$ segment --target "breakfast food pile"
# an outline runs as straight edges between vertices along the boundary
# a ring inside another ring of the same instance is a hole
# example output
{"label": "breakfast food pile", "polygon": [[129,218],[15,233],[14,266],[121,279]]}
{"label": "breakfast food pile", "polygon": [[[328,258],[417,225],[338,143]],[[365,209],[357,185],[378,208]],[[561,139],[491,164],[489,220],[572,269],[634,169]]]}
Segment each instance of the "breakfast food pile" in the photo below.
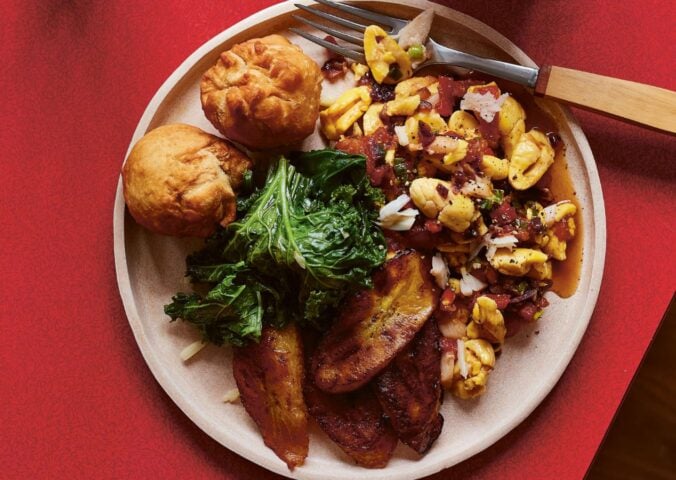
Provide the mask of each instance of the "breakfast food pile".
{"label": "breakfast food pile", "polygon": [[[333,55],[321,66],[279,34],[250,40],[223,52],[201,81],[201,102],[205,115],[226,140],[187,125],[166,125],[151,131],[134,146],[123,168],[125,200],[134,219],[149,230],[165,235],[206,237],[205,247],[187,258],[187,272],[196,292],[176,294],[164,310],[170,317],[192,323],[209,343],[233,345],[233,372],[243,406],[259,428],[265,442],[291,469],[302,464],[308,453],[310,417],[358,465],[369,468],[386,467],[399,440],[420,455],[430,450],[445,423],[440,411],[445,389],[463,401],[482,395],[506,338],[542,316],[552,284],[554,263],[566,261],[567,242],[575,237],[577,208],[571,199],[553,198],[548,171],[564,148],[556,133],[527,127],[526,111],[514,97],[489,80],[411,73],[425,55],[424,38],[403,45],[376,26],[369,26],[363,39],[367,66]],[[292,150],[315,131],[316,123],[329,148],[302,153]],[[287,151],[261,164],[249,158],[251,152],[275,148]],[[343,85],[338,96],[322,93],[323,82]],[[203,341],[184,352],[184,359],[199,351]]]}

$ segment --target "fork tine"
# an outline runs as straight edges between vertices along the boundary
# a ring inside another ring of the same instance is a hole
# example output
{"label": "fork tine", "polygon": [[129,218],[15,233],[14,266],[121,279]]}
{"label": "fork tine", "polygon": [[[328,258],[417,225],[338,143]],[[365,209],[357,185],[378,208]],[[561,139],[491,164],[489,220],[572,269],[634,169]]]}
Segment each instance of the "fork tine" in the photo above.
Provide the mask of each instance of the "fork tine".
{"label": "fork tine", "polygon": [[348,42],[358,45],[363,45],[363,37],[359,38],[354,36],[348,35],[340,31],[334,29],[297,15],[292,16],[297,20],[313,27],[335,37]]}
{"label": "fork tine", "polygon": [[304,5],[300,4],[293,4],[298,8],[309,13],[320,17],[332,22],[353,30],[357,31],[362,32],[366,29],[366,25],[360,24],[316,9],[308,7]]}
{"label": "fork tine", "polygon": [[366,61],[364,55],[358,52],[342,46],[340,46],[315,36],[297,28],[290,28],[288,29],[310,41],[342,55],[365,65]]}
{"label": "fork tine", "polygon": [[407,21],[381,14],[350,5],[342,4],[329,0],[314,0],[317,2],[322,4],[365,19],[384,25],[388,26],[394,29],[398,27],[402,27]]}

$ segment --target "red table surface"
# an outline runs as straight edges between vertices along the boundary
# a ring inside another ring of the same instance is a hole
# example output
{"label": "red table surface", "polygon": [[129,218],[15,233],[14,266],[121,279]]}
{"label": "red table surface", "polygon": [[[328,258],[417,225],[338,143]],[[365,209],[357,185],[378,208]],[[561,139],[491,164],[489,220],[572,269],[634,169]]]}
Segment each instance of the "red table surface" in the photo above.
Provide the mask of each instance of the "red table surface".
{"label": "red table surface", "polygon": [[[2,2],[0,33],[0,147],[2,247],[0,251],[2,335],[0,389],[3,401],[0,417],[2,478],[278,478],[220,446],[184,416],[153,378],[136,345],[118,294],[113,261],[112,208],[119,172],[130,138],[146,105],[161,83],[194,49],[225,28],[276,1],[110,2],[45,0]],[[606,203],[608,235],[606,269],[597,307],[584,340],[561,381],[535,412],[516,429],[485,452],[432,478],[582,478],[590,463],[674,291],[674,190],[676,138],[587,113],[576,112],[596,156]],[[496,28],[539,63],[546,62],[676,89],[676,8],[671,1],[590,2],[582,0],[541,1],[476,0],[444,2]]]}

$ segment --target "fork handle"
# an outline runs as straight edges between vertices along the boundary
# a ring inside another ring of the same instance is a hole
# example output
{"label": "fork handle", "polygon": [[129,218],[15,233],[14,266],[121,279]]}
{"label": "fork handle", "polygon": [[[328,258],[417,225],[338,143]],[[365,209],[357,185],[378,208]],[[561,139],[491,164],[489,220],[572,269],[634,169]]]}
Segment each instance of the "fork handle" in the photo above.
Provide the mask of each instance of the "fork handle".
{"label": "fork handle", "polygon": [[676,134],[676,92],[661,88],[638,83],[561,67],[545,65],[540,70],[535,88],[535,94],[611,116],[673,134]]}

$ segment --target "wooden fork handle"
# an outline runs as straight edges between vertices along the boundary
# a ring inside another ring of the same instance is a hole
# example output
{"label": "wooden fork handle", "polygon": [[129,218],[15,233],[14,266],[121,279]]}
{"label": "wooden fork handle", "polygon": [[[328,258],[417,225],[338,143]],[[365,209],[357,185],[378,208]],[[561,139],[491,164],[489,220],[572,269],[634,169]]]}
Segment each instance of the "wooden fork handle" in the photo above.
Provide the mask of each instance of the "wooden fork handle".
{"label": "wooden fork handle", "polygon": [[561,67],[545,65],[541,68],[535,88],[535,94],[615,117],[676,135],[676,92],[661,88]]}

